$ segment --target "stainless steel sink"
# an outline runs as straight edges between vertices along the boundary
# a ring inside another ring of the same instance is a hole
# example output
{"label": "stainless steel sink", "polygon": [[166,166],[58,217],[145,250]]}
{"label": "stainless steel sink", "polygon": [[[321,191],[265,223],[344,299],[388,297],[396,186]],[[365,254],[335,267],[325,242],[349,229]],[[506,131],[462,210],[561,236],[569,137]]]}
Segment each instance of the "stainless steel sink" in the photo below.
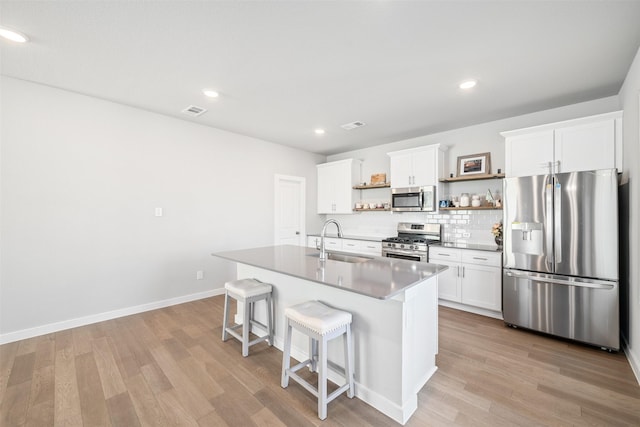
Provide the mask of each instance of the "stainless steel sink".
{"label": "stainless steel sink", "polygon": [[[374,258],[352,255],[342,254],[338,253],[328,252],[327,255],[327,259],[335,261],[351,263],[360,263],[369,261]],[[318,253],[313,253],[311,254],[307,254],[307,256],[312,257],[319,258],[320,254]]]}

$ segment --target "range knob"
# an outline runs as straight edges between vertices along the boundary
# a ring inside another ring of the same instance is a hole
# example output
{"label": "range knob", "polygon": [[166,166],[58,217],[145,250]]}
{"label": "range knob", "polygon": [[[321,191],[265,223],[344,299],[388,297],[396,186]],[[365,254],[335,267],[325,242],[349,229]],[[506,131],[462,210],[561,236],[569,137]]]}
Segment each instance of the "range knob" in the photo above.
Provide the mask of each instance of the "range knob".
{"label": "range knob", "polygon": [[405,248],[403,247],[406,245],[402,244],[400,246],[401,248]]}

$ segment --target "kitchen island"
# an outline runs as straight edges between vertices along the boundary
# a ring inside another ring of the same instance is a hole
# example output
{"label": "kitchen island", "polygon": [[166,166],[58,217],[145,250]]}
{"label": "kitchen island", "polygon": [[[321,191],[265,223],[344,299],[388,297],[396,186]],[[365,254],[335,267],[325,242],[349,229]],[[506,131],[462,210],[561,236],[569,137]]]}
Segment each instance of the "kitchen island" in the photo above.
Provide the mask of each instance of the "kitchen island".
{"label": "kitchen island", "polygon": [[[285,331],[284,308],[308,300],[318,300],[335,308],[351,312],[353,316],[352,326],[355,354],[355,386],[356,396],[403,425],[417,408],[417,393],[436,370],[438,311],[437,275],[448,268],[444,266],[382,257],[339,256],[323,261],[319,259],[317,250],[298,246],[284,245],[216,253],[212,255],[236,262],[238,278],[254,278],[272,284],[275,309],[275,346],[282,351]],[[295,359],[304,360],[308,355],[308,342],[305,336],[294,334],[291,353]],[[345,366],[341,343],[331,343],[328,357],[339,365]],[[261,321],[267,316],[261,304],[257,304],[255,315]]]}

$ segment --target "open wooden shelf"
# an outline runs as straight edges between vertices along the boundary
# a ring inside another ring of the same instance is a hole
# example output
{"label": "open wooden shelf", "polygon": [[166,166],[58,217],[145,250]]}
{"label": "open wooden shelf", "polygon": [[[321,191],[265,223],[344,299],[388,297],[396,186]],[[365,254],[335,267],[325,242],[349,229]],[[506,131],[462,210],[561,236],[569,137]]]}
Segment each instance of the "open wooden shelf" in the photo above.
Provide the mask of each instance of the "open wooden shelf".
{"label": "open wooden shelf", "polygon": [[475,207],[469,206],[467,207],[455,207],[439,208],[440,211],[445,211],[464,210],[500,210],[504,209],[501,207],[485,206]]}
{"label": "open wooden shelf", "polygon": [[504,172],[499,174],[487,174],[475,175],[463,176],[448,178],[440,179],[439,182],[454,182],[473,181],[477,180],[496,179],[500,179],[505,177]]}
{"label": "open wooden shelf", "polygon": [[353,187],[353,189],[363,190],[381,188],[390,188],[390,183],[386,183],[382,184],[378,184],[362,185],[358,185]]}

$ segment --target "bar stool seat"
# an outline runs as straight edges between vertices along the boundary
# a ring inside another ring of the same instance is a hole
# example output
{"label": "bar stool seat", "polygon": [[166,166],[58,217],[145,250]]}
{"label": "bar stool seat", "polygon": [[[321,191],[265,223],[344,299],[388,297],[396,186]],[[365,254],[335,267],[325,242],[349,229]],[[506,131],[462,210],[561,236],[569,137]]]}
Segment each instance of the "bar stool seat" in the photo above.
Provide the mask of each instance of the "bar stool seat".
{"label": "bar stool seat", "polygon": [[[327,404],[346,391],[349,398],[353,398],[354,394],[353,363],[353,349],[351,333],[352,313],[334,309],[318,301],[308,301],[285,309],[286,331],[283,358],[281,385],[284,389],[288,386],[289,378],[295,380],[318,399],[318,417],[323,421],[327,416]],[[292,332],[294,328],[309,337],[310,352],[310,358],[290,368],[290,356]],[[327,359],[328,341],[341,336],[343,337],[345,361],[345,367],[341,368]],[[327,396],[327,380],[329,367],[343,375],[346,383]],[[318,373],[318,388],[314,387],[295,372],[307,366],[309,366],[311,371]]]}
{"label": "bar stool seat", "polygon": [[[272,300],[272,285],[258,281],[257,279],[240,279],[225,283],[225,294],[224,315],[222,333],[222,340],[226,342],[228,334],[242,342],[242,353],[243,357],[247,357],[249,353],[249,347],[258,343],[266,340],[270,347],[273,343]],[[244,310],[243,323],[240,325],[229,326],[228,320],[229,304],[229,298],[234,298],[235,300],[244,304]],[[267,307],[267,323],[266,325],[254,319],[254,303],[265,299]],[[267,334],[250,341],[249,340],[253,325],[258,326],[267,331]],[[238,334],[236,330],[242,328],[242,335]]]}

